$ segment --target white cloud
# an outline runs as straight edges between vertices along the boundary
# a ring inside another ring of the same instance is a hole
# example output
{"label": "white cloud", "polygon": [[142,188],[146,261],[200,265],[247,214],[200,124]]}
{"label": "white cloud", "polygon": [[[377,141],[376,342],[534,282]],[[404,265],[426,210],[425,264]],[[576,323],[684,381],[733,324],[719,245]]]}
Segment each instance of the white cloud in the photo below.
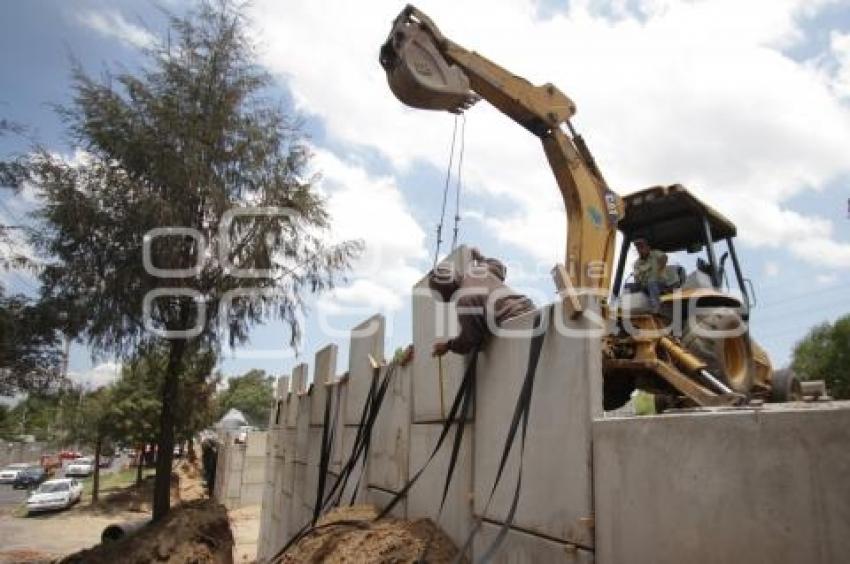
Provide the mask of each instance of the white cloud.
{"label": "white cloud", "polygon": [[828,286],[835,283],[838,279],[838,276],[834,274],[822,274],[816,276],[816,281],[819,285],[824,286]]}
{"label": "white cloud", "polygon": [[830,43],[831,51],[836,61],[836,65],[833,77],[833,86],[838,95],[850,98],[850,33],[841,33],[834,30],[830,36]]}
{"label": "white cloud", "polygon": [[421,274],[421,261],[427,257],[424,232],[410,213],[392,176],[371,176],[362,166],[349,162],[327,150],[316,149],[313,164],[321,173],[321,188],[328,198],[328,209],[333,227],[332,237],[336,241],[359,239],[365,243],[365,251],[354,267],[351,284],[336,289],[322,298],[319,303],[327,312],[339,313],[352,307],[366,307],[384,311],[396,311],[404,305],[404,297]]}
{"label": "white cloud", "polygon": [[120,373],[121,364],[113,362],[105,362],[96,365],[83,372],[79,372],[69,371],[68,375],[69,379],[78,384],[82,385],[87,389],[93,390],[107,385],[117,380]]}
{"label": "white cloud", "polygon": [[781,273],[780,267],[778,263],[773,261],[769,261],[764,264],[763,272],[765,277],[772,278],[776,277]]}
{"label": "white cloud", "polygon": [[93,10],[79,14],[78,19],[82,24],[107,37],[117,39],[128,45],[139,48],[145,48],[150,47],[154,44],[156,39],[154,35],[142,27],[127,21],[120,12],[114,10],[100,11]]}
{"label": "white cloud", "polygon": [[[850,169],[846,148],[850,145],[850,111],[836,95],[832,76],[814,63],[795,62],[781,51],[805,39],[800,23],[827,2],[796,0],[712,1],[649,0],[602,5],[595,1],[572,1],[567,12],[541,21],[536,15],[536,4],[530,0],[488,3],[485,16],[479,4],[437,0],[421,5],[448,36],[538,84],[550,81],[560,86],[578,105],[576,124],[586,136],[609,182],[622,194],[651,185],[683,182],[738,223],[741,240],[752,247],[784,246],[799,258],[831,268],[850,268],[850,242],[837,239],[830,220],[790,210],[786,202],[804,192],[818,190]],[[397,2],[284,3],[257,1],[254,12],[267,66],[286,81],[300,110],[321,116],[331,137],[341,143],[378,149],[401,172],[418,159],[444,169],[452,116],[409,109],[392,97],[376,55],[400,6]],[[482,102],[468,113],[464,178],[469,190],[506,202],[516,211],[500,216],[484,216],[499,238],[515,245],[540,261],[560,257],[564,235],[562,204],[538,140]],[[833,35],[833,51],[850,53],[849,39]]]}

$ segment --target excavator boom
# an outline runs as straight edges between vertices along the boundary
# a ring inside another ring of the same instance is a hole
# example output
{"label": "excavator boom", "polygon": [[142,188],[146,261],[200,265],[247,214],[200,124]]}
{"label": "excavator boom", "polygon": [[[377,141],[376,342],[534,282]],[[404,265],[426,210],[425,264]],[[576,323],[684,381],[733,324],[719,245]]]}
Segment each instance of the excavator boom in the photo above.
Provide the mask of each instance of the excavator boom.
{"label": "excavator boom", "polygon": [[612,266],[615,230],[623,209],[620,197],[608,187],[581,137],[575,134],[569,122],[576,110],[573,101],[552,84],[536,86],[476,53],[469,51],[445,37],[430,19],[415,7],[408,5],[395,20],[387,40],[381,49],[379,60],[386,72],[390,88],[396,97],[405,104],[416,108],[462,113],[482,98],[540,139],[565,203],[568,225],[565,265],[570,284],[575,288],[607,297]]}

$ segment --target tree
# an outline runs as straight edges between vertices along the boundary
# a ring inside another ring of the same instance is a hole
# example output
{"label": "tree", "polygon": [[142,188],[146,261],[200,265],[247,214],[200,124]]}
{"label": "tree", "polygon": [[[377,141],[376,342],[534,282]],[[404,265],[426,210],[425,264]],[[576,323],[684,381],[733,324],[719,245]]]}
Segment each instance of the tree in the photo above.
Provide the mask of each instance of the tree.
{"label": "tree", "polygon": [[266,374],[263,370],[253,369],[240,376],[233,377],[228,380],[226,389],[220,392],[217,397],[217,418],[222,417],[230,408],[235,408],[243,413],[252,425],[265,427],[268,423],[270,410],[274,395],[274,378]]}
{"label": "tree", "polygon": [[0,395],[8,396],[27,391],[45,391],[48,387],[61,381],[62,352],[59,345],[59,336],[56,329],[58,322],[54,311],[22,295],[6,296],[0,287]]}
{"label": "tree", "polygon": [[94,463],[92,485],[91,504],[97,504],[99,497],[100,469],[101,456],[106,442],[114,438],[116,429],[114,424],[116,413],[114,406],[114,390],[112,386],[100,388],[82,396],[80,404],[80,421],[72,430],[71,437],[94,446]]}
{"label": "tree", "polygon": [[[8,296],[0,283],[0,395],[10,396],[20,392],[43,391],[50,385],[60,380],[61,356],[57,331],[58,317],[56,309],[36,303],[29,297],[20,294]],[[20,239],[13,234],[23,234],[25,226],[0,224],[0,268],[7,270],[25,269],[34,272],[35,266],[30,257],[20,251]],[[21,187],[19,180],[27,169],[18,159],[0,161],[0,188],[16,190]],[[10,133],[20,135],[26,130],[23,126],[0,118],[0,138]]]}
{"label": "tree", "polygon": [[798,376],[805,380],[824,380],[832,396],[841,399],[850,399],[850,314],[838,319],[834,324],[826,323],[816,326],[794,347],[792,368]]}
{"label": "tree", "polygon": [[[61,111],[72,137],[88,154],[82,163],[72,164],[41,148],[27,163],[26,179],[36,187],[44,203],[37,217],[42,223],[32,237],[35,247],[54,262],[41,273],[44,296],[73,304],[86,316],[79,334],[95,352],[130,356],[138,347],[160,343],[168,349],[159,426],[157,472],[154,499],[154,520],[160,520],[169,510],[169,487],[181,372],[186,354],[195,348],[216,350],[225,337],[232,347],[246,341],[251,326],[276,317],[289,327],[289,346],[298,342],[304,295],[331,287],[361,249],[360,242],[326,243],[329,220],[323,199],[317,194],[307,170],[310,155],[296,124],[262,96],[270,78],[254,64],[255,54],[239,10],[225,0],[215,6],[205,3],[187,16],[170,18],[170,37],[147,51],[148,65],[137,74],[126,72],[96,80],[77,67],[73,76],[74,103]],[[161,232],[159,228],[184,230]]]}

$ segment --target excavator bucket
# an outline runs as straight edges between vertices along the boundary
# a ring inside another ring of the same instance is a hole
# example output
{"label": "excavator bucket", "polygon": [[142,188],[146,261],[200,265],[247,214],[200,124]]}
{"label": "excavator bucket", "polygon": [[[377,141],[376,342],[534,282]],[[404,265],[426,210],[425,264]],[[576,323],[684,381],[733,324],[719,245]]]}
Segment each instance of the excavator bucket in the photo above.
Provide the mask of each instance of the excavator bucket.
{"label": "excavator bucket", "polygon": [[390,89],[401,102],[409,106],[422,109],[448,111],[454,113],[461,113],[470,107],[479,99],[471,90],[469,80],[460,68],[449,63],[438,50],[435,37],[439,33],[427,17],[412,6],[408,6],[399,14],[387,39],[380,51],[379,61],[386,72]]}

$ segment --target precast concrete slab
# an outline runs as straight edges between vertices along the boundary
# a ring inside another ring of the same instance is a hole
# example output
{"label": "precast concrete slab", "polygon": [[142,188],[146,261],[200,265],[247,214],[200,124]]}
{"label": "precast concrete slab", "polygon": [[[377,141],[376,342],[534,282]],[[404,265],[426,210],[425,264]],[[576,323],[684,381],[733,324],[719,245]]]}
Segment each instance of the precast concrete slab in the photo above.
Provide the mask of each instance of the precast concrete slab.
{"label": "precast concrete slab", "polygon": [[409,441],[411,413],[411,386],[412,366],[409,365],[395,369],[373,428],[369,459],[369,484],[387,490],[400,489],[407,481],[409,465]]}
{"label": "precast concrete slab", "polygon": [[[460,446],[458,458],[442,514],[437,524],[450,536],[455,543],[463,543],[472,524],[472,497],[473,493],[472,474],[473,470],[472,425],[467,424]],[[426,517],[436,520],[446,477],[455,434],[453,430],[448,435],[441,448],[408,493],[407,513],[410,519]],[[410,466],[409,473],[412,477],[425,463],[435,447],[442,428],[442,424],[412,424],[410,434]]]}
{"label": "precast concrete slab", "polygon": [[305,393],[307,390],[308,376],[308,367],[306,363],[302,363],[295,366],[292,371],[291,388],[292,393],[297,395]]}
{"label": "precast concrete slab", "polygon": [[[366,497],[366,489],[368,485],[368,474],[364,475],[364,466],[362,458],[360,456],[355,464],[354,464],[342,493],[342,503],[348,503],[354,495],[355,503],[360,503],[364,501]],[[343,454],[343,464],[346,464],[351,457],[358,429],[356,426],[345,426],[343,432],[343,440],[342,444]],[[357,492],[355,497],[355,488]]]}
{"label": "precast concrete slab", "polygon": [[335,423],[330,463],[330,469],[337,472],[340,471],[343,458],[343,444],[344,414],[348,388],[348,376],[344,376],[336,381],[330,391],[334,398],[332,406],[335,410],[333,419]]}
{"label": "precast concrete slab", "polygon": [[248,457],[265,457],[267,437],[267,432],[263,431],[253,431],[246,434],[246,446],[245,455]]}
{"label": "precast concrete slab", "polygon": [[240,495],[239,506],[242,507],[261,504],[264,483],[243,483]]}
{"label": "precast concrete slab", "polygon": [[[532,394],[524,460],[522,488],[513,524],[518,528],[584,546],[593,546],[591,458],[592,420],[592,386],[601,386],[600,342],[598,337],[586,338],[580,330],[585,321],[567,322],[570,332],[562,330],[558,323],[550,322],[544,338]],[[508,462],[489,508],[485,509],[495,478],[510,424],[527,370],[533,312],[505,323],[505,334],[494,337],[479,355],[477,374],[476,403],[479,407],[475,422],[475,513],[495,521],[502,521],[509,511],[516,485],[520,445],[520,432],[516,437]]]}
{"label": "precast concrete slab", "polygon": [[367,319],[352,329],[349,348],[349,376],[343,420],[346,425],[355,425],[359,423],[361,414],[365,405],[370,387],[373,379],[373,369],[369,359],[370,354],[378,363],[384,359],[384,347],[385,319],[383,315],[378,314]]}
{"label": "precast concrete slab", "polygon": [[[367,491],[366,502],[375,506],[381,511],[395,498],[396,493],[373,487],[369,487]],[[407,519],[407,512],[406,508],[407,502],[404,498],[397,502],[393,509],[390,512],[388,516],[399,519]]]}
{"label": "precast concrete slab", "polygon": [[307,460],[307,491],[312,502],[314,501],[316,492],[318,487],[318,474],[321,456],[321,444],[323,429],[322,427],[311,427],[309,430],[309,448]]}
{"label": "precast concrete slab", "polygon": [[285,399],[290,391],[290,378],[288,375],[284,375],[277,378],[276,386],[275,391],[275,399]]}
{"label": "precast concrete slab", "polygon": [[246,457],[242,469],[242,484],[264,484],[265,482],[266,470],[265,459],[262,457]]}
{"label": "precast concrete slab", "polygon": [[596,504],[597,557],[600,563],[638,562],[702,564],[740,562],[751,564],[834,563],[847,561],[850,544],[850,402],[768,405],[758,410],[711,410],[646,417],[594,421],[594,488]]}
{"label": "precast concrete slab", "polygon": [[[450,353],[440,358],[433,358],[430,353],[434,342],[456,336],[459,331],[455,303],[445,303],[435,298],[435,294],[428,287],[427,276],[414,285],[412,300],[412,334],[415,353],[413,361],[413,422],[420,423],[434,422],[444,420],[459,387],[467,362],[465,357]],[[468,247],[462,246],[444,260],[453,264],[458,273],[466,272],[470,261]]]}
{"label": "precast concrete slab", "polygon": [[311,397],[307,394],[299,396],[299,410],[296,427],[295,461],[306,464],[308,455],[309,430]]}
{"label": "precast concrete slab", "polygon": [[315,356],[314,372],[313,377],[313,390],[311,394],[311,407],[310,424],[316,426],[320,426],[324,424],[324,417],[326,405],[326,399],[328,395],[328,385],[334,380],[336,372],[337,356],[337,346],[332,343],[317,352]]}
{"label": "precast concrete slab", "polygon": [[290,393],[286,399],[284,409],[286,425],[287,428],[294,429],[296,426],[298,418],[298,413],[300,402],[300,394]]}
{"label": "precast concrete slab", "polygon": [[[489,561],[490,564],[538,564],[542,563],[563,564],[594,564],[594,553],[573,544],[560,542],[524,532],[514,529],[509,529],[500,545]],[[495,524],[488,522],[483,522],[473,542],[473,558],[478,559],[483,557],[496,538],[501,528],[501,524]],[[639,560],[628,559],[623,561],[638,564]]]}
{"label": "precast concrete slab", "polygon": [[283,478],[282,489],[286,494],[291,495],[293,494],[294,486],[294,466],[295,462],[294,457],[294,449],[292,450],[287,450],[286,454],[282,462],[283,470]]}
{"label": "precast concrete slab", "polygon": [[304,507],[308,500],[309,495],[306,488],[307,480],[307,465],[297,462],[294,464],[295,476],[295,482],[293,490],[292,511],[290,514],[292,516],[296,531],[302,527],[306,521],[304,518],[305,513]]}

